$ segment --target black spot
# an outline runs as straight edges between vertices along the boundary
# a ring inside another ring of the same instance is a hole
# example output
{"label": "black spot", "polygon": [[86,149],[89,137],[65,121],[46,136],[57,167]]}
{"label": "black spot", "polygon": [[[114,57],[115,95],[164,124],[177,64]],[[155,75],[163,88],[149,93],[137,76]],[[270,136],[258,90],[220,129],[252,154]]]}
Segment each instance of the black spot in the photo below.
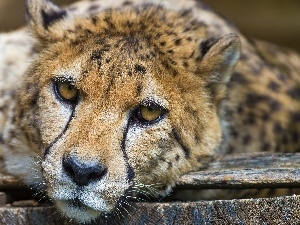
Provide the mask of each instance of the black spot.
{"label": "black spot", "polygon": [[169,170],[172,166],[172,162],[168,162],[168,168]]}
{"label": "black spot", "polygon": [[36,106],[38,99],[38,95],[33,95],[31,101],[31,106],[33,106],[31,107]]}
{"label": "black spot", "polygon": [[[228,118],[228,117],[232,117],[232,116],[234,113],[234,111],[229,109],[225,109],[227,110],[224,110],[224,116]],[[215,93],[212,94],[215,95]]]}
{"label": "black spot", "polygon": [[254,113],[253,112],[249,112],[248,115],[248,116],[243,122],[246,124],[250,125],[254,125],[256,122],[256,118]]}
{"label": "black spot", "polygon": [[142,90],[142,87],[139,83],[137,86],[137,95],[140,95]]}
{"label": "black spot", "polygon": [[284,84],[287,80],[287,78],[285,74],[281,73],[280,72],[277,76],[277,78],[283,82]]}
{"label": "black spot", "polygon": [[244,107],[241,105],[240,104],[237,108],[237,112],[240,114],[244,112]]}
{"label": "black spot", "polygon": [[178,155],[177,156],[176,154],[175,159],[177,162],[180,160],[180,156]]}
{"label": "black spot", "polygon": [[189,32],[191,29],[191,27],[184,27],[186,28],[182,31],[185,33]]}
{"label": "black spot", "polygon": [[140,64],[136,64],[135,67],[135,72],[143,74],[145,74],[147,70],[146,69],[145,67]]}
{"label": "black spot", "polygon": [[184,150],[185,156],[186,158],[190,158],[190,149],[186,146],[185,145],[182,140],[179,134],[175,128],[173,128],[172,132],[174,137],[178,143],[182,148],[183,152]]}
{"label": "black spot", "polygon": [[152,57],[156,57],[156,53],[153,51],[150,52],[150,53]]}
{"label": "black spot", "polygon": [[42,9],[43,25],[46,30],[50,25],[56,21],[61,19],[65,17],[67,14],[65,10],[56,11],[50,12],[46,12],[43,10]]}
{"label": "black spot", "polygon": [[164,41],[159,43],[161,46],[165,46],[166,42]]}
{"label": "black spot", "polygon": [[197,134],[195,134],[194,139],[195,143],[198,144],[200,140],[199,135]]}
{"label": "black spot", "polygon": [[90,29],[86,29],[83,31],[87,34],[85,35],[89,35],[93,33]]}
{"label": "black spot", "polygon": [[187,37],[186,40],[188,41],[192,41],[193,40],[192,37]]}
{"label": "black spot", "polygon": [[269,105],[271,109],[273,112],[278,111],[281,109],[281,105],[278,101],[274,100],[273,100],[269,102]]}
{"label": "black spot", "polygon": [[98,61],[102,59],[102,54],[104,53],[100,50],[97,50],[93,51],[91,56],[91,60],[97,60]]}
{"label": "black spot", "polygon": [[272,118],[271,117],[270,113],[263,113],[261,117],[263,121],[268,121]]}
{"label": "black spot", "polygon": [[240,57],[240,60],[247,60],[249,58],[247,54],[243,53],[242,53]]}
{"label": "black spot", "polygon": [[289,143],[289,139],[286,133],[283,135],[282,142],[284,145],[288,145]]}
{"label": "black spot", "polygon": [[16,116],[13,116],[12,119],[12,123],[15,124],[16,122],[16,118],[17,120]]}
{"label": "black spot", "polygon": [[[76,40],[71,40],[71,45],[73,46],[77,46],[81,44],[83,42],[79,39],[74,39]],[[58,52],[57,54],[59,54]]]}
{"label": "black spot", "polygon": [[190,67],[189,66],[188,62],[184,61],[183,64],[184,67],[186,68]]}
{"label": "black spot", "polygon": [[276,92],[278,92],[280,88],[280,86],[277,82],[273,81],[272,81],[268,84],[268,88],[273,91]]}
{"label": "black spot", "polygon": [[283,129],[282,125],[278,122],[276,122],[273,127],[273,131],[276,133],[280,133],[284,130]]}
{"label": "black spot", "polygon": [[252,140],[252,137],[249,135],[245,135],[242,139],[243,144],[246,145],[250,144]]}
{"label": "black spot", "polygon": [[93,11],[98,9],[99,7],[100,6],[96,4],[94,5],[89,6],[88,11]]}
{"label": "black spot", "polygon": [[263,69],[265,68],[265,64],[261,63],[258,63],[256,64],[251,68],[254,75],[259,76],[261,75]]}
{"label": "black spot", "polygon": [[236,72],[234,74],[233,72],[230,82],[234,82],[242,85],[248,84],[249,82],[245,77],[243,74]]}
{"label": "black spot", "polygon": [[299,141],[299,132],[296,130],[292,132],[292,140],[294,143],[298,143]]}
{"label": "black spot", "polygon": [[270,144],[266,142],[266,144],[265,142],[262,146],[262,151],[270,151],[271,144],[270,146]]}
{"label": "black spot", "polygon": [[300,122],[300,113],[291,113],[291,121],[295,123],[296,123]]}
{"label": "black spot", "polygon": [[276,100],[271,98],[270,96],[257,94],[255,93],[251,93],[247,95],[245,103],[250,107],[252,108],[256,106],[256,104],[260,103],[264,103],[269,105],[269,106],[273,111],[277,111],[280,110],[281,106],[281,104]]}
{"label": "black spot", "polygon": [[179,17],[185,17],[189,15],[190,13],[191,15],[191,10],[189,9],[183,9],[185,10],[181,10],[179,15],[181,16]]}
{"label": "black spot", "polygon": [[9,137],[12,138],[16,137],[17,133],[13,130],[10,130],[9,133]]}
{"label": "black spot", "polygon": [[84,70],[81,72],[82,76],[84,76],[88,74],[88,70]]}
{"label": "black spot", "polygon": [[183,39],[176,39],[174,42],[175,45],[180,45],[182,40]]}
{"label": "black spot", "polygon": [[91,18],[93,25],[96,25],[98,21],[98,17],[96,16],[92,16]]}
{"label": "black spot", "polygon": [[168,61],[166,60],[164,60],[161,62],[164,67],[169,71],[171,72],[174,77],[178,75],[178,71],[172,67]]}
{"label": "black spot", "polygon": [[232,128],[230,132],[230,135],[235,138],[237,138],[239,136],[239,132],[238,132],[234,129]]}
{"label": "black spot", "polygon": [[275,152],[281,152],[281,146],[277,145],[276,144]]}
{"label": "black spot", "polygon": [[22,108],[19,113],[19,118],[23,118],[24,116],[24,110]]}
{"label": "black spot", "polygon": [[110,30],[111,29],[115,29],[115,25],[116,24],[112,23],[111,18],[107,16],[108,17],[106,17],[103,19],[106,23]]}
{"label": "black spot", "polygon": [[235,148],[231,145],[229,145],[226,151],[227,155],[228,154],[235,152]]}
{"label": "black spot", "polygon": [[294,88],[296,89],[291,89],[287,90],[287,93],[291,98],[299,100],[300,98],[300,88]]}
{"label": "black spot", "polygon": [[173,50],[168,50],[167,52],[171,54],[175,53],[174,52]]}
{"label": "black spot", "polygon": [[132,2],[130,1],[126,1],[122,4],[125,6],[128,5],[132,5]]}

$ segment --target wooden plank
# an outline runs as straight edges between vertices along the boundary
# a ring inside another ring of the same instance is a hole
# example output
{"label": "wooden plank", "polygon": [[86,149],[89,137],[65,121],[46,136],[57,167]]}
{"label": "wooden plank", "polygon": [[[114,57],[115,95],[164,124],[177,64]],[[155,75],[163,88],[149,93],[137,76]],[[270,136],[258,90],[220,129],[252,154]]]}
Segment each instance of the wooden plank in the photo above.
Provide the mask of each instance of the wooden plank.
{"label": "wooden plank", "polygon": [[207,168],[201,171],[192,172],[181,177],[177,184],[177,188],[193,188],[197,189],[201,188],[205,189],[212,188],[295,188],[300,187],[300,153],[288,154],[274,154],[257,153],[251,154],[229,155],[216,158],[209,164]]}
{"label": "wooden plank", "polygon": [[182,189],[191,188],[199,189],[224,188],[287,188],[300,188],[300,168],[298,169],[249,169],[231,170],[209,171],[202,171],[198,172],[190,173],[181,177],[177,184],[177,188],[184,188]]}
{"label": "wooden plank", "polygon": [[[108,220],[107,223],[98,221],[96,224],[160,224],[164,225],[179,224],[272,224],[300,224],[300,196],[292,196],[288,197],[283,197],[260,199],[223,200],[213,201],[150,203],[133,203],[132,208],[128,209],[129,216],[125,209],[122,215],[115,216],[113,220]],[[274,154],[256,153],[249,155],[229,155],[221,157],[216,157],[205,170],[184,175],[178,182],[177,187],[185,189],[190,188],[196,189],[201,188],[231,188],[284,187],[300,187],[299,180],[300,182],[300,154]],[[72,225],[72,222],[63,219],[57,211],[52,207],[13,207],[20,206],[36,205],[29,201],[20,201],[4,207],[0,207],[0,225],[4,224],[19,225],[31,224],[46,225]],[[19,192],[23,194],[25,186],[21,181],[14,177],[0,174],[0,189],[12,193],[20,188]]]}
{"label": "wooden plank", "polygon": [[[229,224],[233,225],[248,224],[269,224],[273,225],[282,224],[300,224],[300,196],[292,196],[288,197],[283,197],[263,199],[226,200],[212,201],[202,201],[186,203],[177,202],[167,203],[133,203],[134,210],[128,215],[124,210],[122,216],[116,217],[114,219],[103,222],[98,221],[94,224],[118,224],[127,225],[131,224],[140,225],[192,225],[219,225]],[[73,223],[63,219],[52,207],[26,207],[22,208],[0,207],[0,224],[21,225],[29,224],[34,225],[73,225]]]}

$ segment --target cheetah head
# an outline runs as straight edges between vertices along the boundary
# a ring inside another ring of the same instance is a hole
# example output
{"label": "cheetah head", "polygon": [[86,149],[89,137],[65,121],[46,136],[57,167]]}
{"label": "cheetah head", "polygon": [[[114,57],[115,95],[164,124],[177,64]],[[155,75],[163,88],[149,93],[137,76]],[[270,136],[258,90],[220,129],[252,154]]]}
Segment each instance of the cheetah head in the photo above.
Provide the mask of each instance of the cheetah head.
{"label": "cheetah head", "polygon": [[156,184],[157,194],[165,194],[180,176],[187,172],[199,169],[220,143],[221,134],[218,116],[219,105],[226,92],[226,86],[239,56],[239,39],[233,34],[213,39],[204,25],[193,18],[191,13],[173,11],[162,7],[149,4],[133,5],[122,8],[105,10],[91,16],[77,17],[46,0],[27,0],[28,21],[31,30],[37,41],[36,47],[37,52],[22,84],[18,95],[19,107],[22,112],[18,122],[27,141],[31,147],[41,158],[41,173],[46,186],[47,194],[64,215],[79,222],[86,223],[102,216],[110,215],[124,204],[128,204],[138,193],[149,193]]}

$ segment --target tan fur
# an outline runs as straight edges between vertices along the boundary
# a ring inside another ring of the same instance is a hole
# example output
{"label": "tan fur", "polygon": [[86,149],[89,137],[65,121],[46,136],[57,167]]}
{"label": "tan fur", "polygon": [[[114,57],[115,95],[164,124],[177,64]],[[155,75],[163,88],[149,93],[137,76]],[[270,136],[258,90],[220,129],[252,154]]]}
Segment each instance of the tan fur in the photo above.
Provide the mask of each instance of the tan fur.
{"label": "tan fur", "polygon": [[[23,67],[18,90],[11,86],[9,91],[16,91],[16,98],[10,99],[9,108],[0,115],[7,118],[1,129],[7,169],[10,173],[23,177],[26,183],[35,183],[29,169],[21,169],[33,159],[36,163],[34,167],[39,173],[39,186],[46,189],[48,195],[65,215],[79,222],[88,222],[102,215],[110,214],[143,190],[156,185],[160,194],[166,194],[179,177],[187,172],[201,169],[214,153],[264,151],[297,151],[299,147],[298,137],[300,117],[298,107],[300,58],[296,53],[274,50],[278,55],[273,61],[267,58],[272,49],[269,45],[249,41],[227,22],[196,1],[151,1],[151,5],[139,0],[128,2],[122,1],[83,3],[64,11],[50,2],[41,0],[27,0],[29,29],[36,38],[28,41],[27,50],[33,57],[27,72],[22,75],[28,64],[15,61]],[[108,171],[103,177],[81,185],[73,179],[64,162],[65,158],[74,158],[84,165],[102,164]],[[136,120],[135,113],[138,106],[151,103],[158,105],[166,112],[160,120],[150,124],[142,124]],[[70,81],[80,92],[77,104],[69,104],[58,97],[54,87],[56,80]]]}

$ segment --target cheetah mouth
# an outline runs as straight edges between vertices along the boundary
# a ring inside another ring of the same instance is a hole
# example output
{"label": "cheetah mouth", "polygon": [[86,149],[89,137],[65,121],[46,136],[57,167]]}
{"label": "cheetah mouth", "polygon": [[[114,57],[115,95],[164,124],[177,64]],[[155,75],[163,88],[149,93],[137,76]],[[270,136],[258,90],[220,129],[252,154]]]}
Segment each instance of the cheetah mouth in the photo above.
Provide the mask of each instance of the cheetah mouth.
{"label": "cheetah mouth", "polygon": [[64,208],[70,209],[83,212],[88,212],[93,211],[98,213],[96,214],[103,214],[108,213],[111,211],[105,208],[108,207],[103,205],[102,206],[101,208],[97,207],[93,207],[89,202],[85,202],[84,200],[80,200],[82,199],[75,197],[77,198],[72,199],[60,200],[57,201],[64,205]]}
{"label": "cheetah mouth", "polygon": [[89,207],[86,205],[81,202],[83,201],[81,201],[77,198],[73,199],[75,200],[67,200],[67,202],[68,206],[72,208],[76,208],[82,211],[86,211],[86,210],[91,207]]}

